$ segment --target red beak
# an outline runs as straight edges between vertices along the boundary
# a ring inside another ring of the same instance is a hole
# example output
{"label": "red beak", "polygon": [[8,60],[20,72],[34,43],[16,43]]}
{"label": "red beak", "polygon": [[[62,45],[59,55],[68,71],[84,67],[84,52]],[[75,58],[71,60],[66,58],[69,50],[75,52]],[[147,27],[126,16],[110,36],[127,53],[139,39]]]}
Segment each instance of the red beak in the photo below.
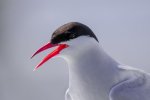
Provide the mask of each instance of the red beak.
{"label": "red beak", "polygon": [[31,58],[32,58],[36,55],[43,51],[53,47],[58,46],[58,48],[57,48],[52,52],[47,55],[35,68],[34,71],[42,65],[51,58],[59,54],[60,52],[61,51],[69,46],[66,44],[53,44],[49,43],[45,45],[35,52]]}

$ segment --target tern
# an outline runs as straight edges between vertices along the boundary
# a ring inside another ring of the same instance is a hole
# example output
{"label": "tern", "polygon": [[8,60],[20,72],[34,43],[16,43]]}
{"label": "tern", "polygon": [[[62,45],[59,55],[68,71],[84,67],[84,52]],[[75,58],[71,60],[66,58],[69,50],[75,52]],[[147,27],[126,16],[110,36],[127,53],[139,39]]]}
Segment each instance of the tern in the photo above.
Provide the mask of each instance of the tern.
{"label": "tern", "polygon": [[34,53],[32,57],[33,57],[43,51],[53,47],[57,47],[54,51],[50,53],[36,66],[34,70],[35,70],[45,63],[47,61],[55,56],[57,56],[63,58],[67,62],[69,70],[69,87],[66,92],[65,99],[66,100],[150,100],[150,74],[142,70],[131,67],[127,65],[121,63],[115,60],[107,54],[99,44],[99,40],[98,39],[92,30],[87,26],[81,23],[77,22],[70,22],[61,26],[53,33],[49,42],[38,50],[38,51]]}

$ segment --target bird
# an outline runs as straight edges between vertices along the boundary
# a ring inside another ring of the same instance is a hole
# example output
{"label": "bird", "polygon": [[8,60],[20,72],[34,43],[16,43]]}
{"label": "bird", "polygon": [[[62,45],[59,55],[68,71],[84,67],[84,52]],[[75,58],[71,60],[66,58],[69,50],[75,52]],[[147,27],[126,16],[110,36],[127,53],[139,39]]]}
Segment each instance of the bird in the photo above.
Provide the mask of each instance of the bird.
{"label": "bird", "polygon": [[65,100],[150,100],[150,75],[149,73],[144,71],[119,62],[107,54],[100,44],[100,42],[94,33],[88,26],[83,24],[79,22],[70,22],[61,26],[53,32],[53,33],[49,42],[42,47],[33,54],[32,58],[41,52],[53,47],[56,47],[56,49],[48,54],[35,68],[34,70],[38,69],[40,67],[46,62],[50,59],[56,56],[59,57],[63,58],[67,63],[69,71],[69,85],[65,95]]}

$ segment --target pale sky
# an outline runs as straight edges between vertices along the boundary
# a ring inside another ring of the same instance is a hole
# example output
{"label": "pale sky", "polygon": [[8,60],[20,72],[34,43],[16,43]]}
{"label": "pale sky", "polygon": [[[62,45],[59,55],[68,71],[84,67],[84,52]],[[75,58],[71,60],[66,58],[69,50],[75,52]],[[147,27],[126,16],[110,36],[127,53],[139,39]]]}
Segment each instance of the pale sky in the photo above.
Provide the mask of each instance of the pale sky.
{"label": "pale sky", "polygon": [[1,0],[0,5],[0,46],[0,100],[64,100],[64,95],[66,90],[68,86],[68,70],[66,62],[64,60],[56,58],[52,59],[45,64],[38,71],[34,72],[32,71],[36,65],[46,54],[50,52],[49,50],[37,56],[31,60],[30,58],[33,53],[41,46],[49,41],[51,36],[52,32],[61,25],[71,21],[77,21],[87,25],[92,29],[99,39],[100,43],[107,53],[108,53],[114,58],[121,62],[134,67],[142,69],[148,72],[150,72],[150,30],[150,0],[62,0]]}

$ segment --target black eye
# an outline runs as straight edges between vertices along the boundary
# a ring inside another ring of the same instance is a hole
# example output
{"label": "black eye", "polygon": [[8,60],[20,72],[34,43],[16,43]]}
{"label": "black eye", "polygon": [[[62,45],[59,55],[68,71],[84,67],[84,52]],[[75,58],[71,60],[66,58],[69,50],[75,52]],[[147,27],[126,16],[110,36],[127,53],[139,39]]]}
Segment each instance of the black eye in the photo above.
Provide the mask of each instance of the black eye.
{"label": "black eye", "polygon": [[71,33],[69,37],[71,38],[75,38],[76,36],[76,34],[75,33]]}

